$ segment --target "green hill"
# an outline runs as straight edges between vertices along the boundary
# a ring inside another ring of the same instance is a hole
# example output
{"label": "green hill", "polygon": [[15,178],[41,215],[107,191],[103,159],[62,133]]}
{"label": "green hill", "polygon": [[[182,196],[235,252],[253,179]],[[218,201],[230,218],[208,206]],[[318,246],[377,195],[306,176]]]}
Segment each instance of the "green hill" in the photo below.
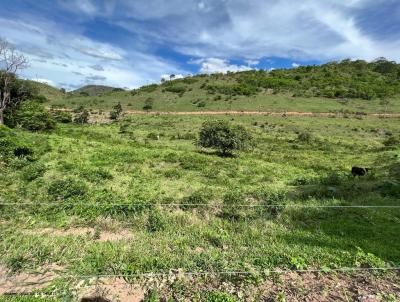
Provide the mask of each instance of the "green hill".
{"label": "green hill", "polygon": [[400,64],[381,59],[370,63],[360,60],[354,61],[346,60],[339,62],[333,62],[318,66],[307,66],[291,69],[284,69],[269,71],[259,70],[222,74],[202,75],[169,81],[159,84],[151,84],[132,91],[115,91],[108,88],[108,93],[101,95],[94,93],[87,93],[92,96],[82,96],[75,93],[67,99],[59,99],[52,103],[54,106],[73,107],[80,105],[90,108],[107,110],[120,101],[124,109],[141,110],[146,106],[152,110],[167,111],[241,110],[284,111],[332,111],[341,110],[375,112],[386,110],[400,112],[400,106],[398,99],[400,92]]}
{"label": "green hill", "polygon": [[104,94],[116,90],[114,91],[119,91],[123,89],[121,89],[113,87],[100,85],[88,85],[84,86],[71,92],[71,94],[75,95],[86,96],[95,96]]}
{"label": "green hill", "polygon": [[37,94],[37,95],[42,96],[51,101],[64,98],[66,96],[64,92],[57,88],[47,84],[30,80],[26,80],[35,90]]}

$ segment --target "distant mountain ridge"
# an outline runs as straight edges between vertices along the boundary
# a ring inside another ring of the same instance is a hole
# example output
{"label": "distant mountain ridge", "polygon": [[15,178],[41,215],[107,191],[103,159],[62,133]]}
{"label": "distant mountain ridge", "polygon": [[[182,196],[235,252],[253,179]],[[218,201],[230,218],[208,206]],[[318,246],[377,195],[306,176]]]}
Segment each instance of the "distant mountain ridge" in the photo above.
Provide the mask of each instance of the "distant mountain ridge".
{"label": "distant mountain ridge", "polygon": [[104,94],[113,91],[121,91],[124,89],[109,86],[101,85],[87,85],[72,91],[69,93],[85,96],[95,96]]}

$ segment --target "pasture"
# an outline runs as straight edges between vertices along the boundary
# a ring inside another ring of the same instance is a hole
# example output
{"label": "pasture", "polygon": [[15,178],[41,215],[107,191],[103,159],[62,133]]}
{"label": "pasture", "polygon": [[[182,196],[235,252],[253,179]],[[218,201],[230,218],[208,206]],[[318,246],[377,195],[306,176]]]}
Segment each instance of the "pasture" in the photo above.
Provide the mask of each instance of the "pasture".
{"label": "pasture", "polygon": [[[400,132],[400,118],[387,118],[351,116],[339,117],[222,116],[142,116],[132,115],[114,123],[98,125],[60,125],[52,132],[33,133],[15,129],[0,128],[0,140],[5,141],[12,139],[29,151],[19,155],[3,155],[0,165],[0,265],[14,273],[56,270],[55,277],[42,288],[33,290],[39,295],[52,293],[54,301],[70,299],[86,286],[78,276],[123,275],[126,282],[141,284],[143,288],[150,289],[157,283],[160,296],[201,301],[234,301],[234,297],[223,300],[205,298],[204,294],[217,289],[222,295],[234,286],[241,299],[262,299],[262,288],[256,285],[276,276],[268,270],[321,269],[327,273],[336,268],[394,267],[400,265],[400,208],[354,208],[346,206],[400,206],[400,148],[390,145],[390,138]],[[204,121],[211,119],[228,119],[231,123],[243,125],[255,139],[252,149],[224,158],[215,152],[198,147],[194,142]],[[216,276],[212,283],[205,276],[165,279],[155,273],[214,272],[231,272],[251,272],[245,275]],[[352,177],[351,166],[370,167],[372,172],[363,177]],[[283,299],[286,292],[277,292],[276,300]],[[151,281],[136,274],[150,273]],[[25,298],[10,301],[32,301]]]}

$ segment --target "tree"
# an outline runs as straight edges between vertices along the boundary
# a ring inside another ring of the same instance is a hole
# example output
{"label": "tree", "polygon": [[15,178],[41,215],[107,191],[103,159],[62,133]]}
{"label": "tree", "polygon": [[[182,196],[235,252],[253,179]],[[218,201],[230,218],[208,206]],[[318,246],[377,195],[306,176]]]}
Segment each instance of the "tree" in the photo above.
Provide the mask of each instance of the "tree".
{"label": "tree", "polygon": [[89,117],[89,113],[87,109],[86,109],[82,106],[81,106],[74,110],[75,116],[73,122],[79,124],[84,124],[88,123]]}
{"label": "tree", "polygon": [[145,101],[143,108],[145,110],[151,110],[153,107],[153,103],[154,103],[152,98],[147,98]]}
{"label": "tree", "polygon": [[[14,97],[11,92],[17,80],[16,75],[18,71],[27,67],[28,63],[27,59],[23,55],[16,52],[15,49],[10,46],[9,43],[3,40],[0,40],[0,124],[4,124],[4,111],[7,107],[17,105],[23,98],[24,94],[19,91],[18,96],[14,95]],[[24,85],[22,85],[17,89],[24,89]]]}
{"label": "tree", "polygon": [[123,110],[121,105],[119,101],[114,107],[113,105],[113,109],[110,113],[110,118],[113,120],[117,120],[122,112]]}
{"label": "tree", "polygon": [[213,148],[219,150],[223,156],[232,155],[233,151],[238,150],[242,150],[247,148],[252,140],[251,136],[243,126],[237,125],[232,125],[226,121],[208,121],[203,124],[199,136],[198,144],[203,147],[208,148]]}

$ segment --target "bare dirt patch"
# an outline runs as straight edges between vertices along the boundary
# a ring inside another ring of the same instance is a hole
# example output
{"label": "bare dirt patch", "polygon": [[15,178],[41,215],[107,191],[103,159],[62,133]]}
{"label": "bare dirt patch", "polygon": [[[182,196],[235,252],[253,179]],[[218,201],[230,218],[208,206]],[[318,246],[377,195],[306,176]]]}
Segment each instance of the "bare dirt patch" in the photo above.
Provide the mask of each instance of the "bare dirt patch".
{"label": "bare dirt patch", "polygon": [[0,295],[11,294],[29,294],[35,291],[46,288],[57,276],[57,272],[63,269],[55,265],[53,265],[42,269],[40,273],[30,272],[23,272],[16,274],[11,275],[8,271],[5,266],[0,266]]}
{"label": "bare dirt patch", "polygon": [[61,236],[59,237],[66,236],[85,236],[96,241],[102,242],[109,241],[114,241],[129,240],[133,239],[133,235],[130,231],[126,230],[116,230],[115,232],[99,230],[93,228],[81,227],[79,228],[59,229],[49,228],[45,228],[30,230],[25,230],[24,233],[31,235],[42,235]]}
{"label": "bare dirt patch", "polygon": [[101,301],[124,302],[138,302],[143,301],[145,296],[145,292],[141,289],[137,287],[131,285],[120,279],[109,278],[107,279],[102,279],[80,293],[79,301],[84,302]]}

